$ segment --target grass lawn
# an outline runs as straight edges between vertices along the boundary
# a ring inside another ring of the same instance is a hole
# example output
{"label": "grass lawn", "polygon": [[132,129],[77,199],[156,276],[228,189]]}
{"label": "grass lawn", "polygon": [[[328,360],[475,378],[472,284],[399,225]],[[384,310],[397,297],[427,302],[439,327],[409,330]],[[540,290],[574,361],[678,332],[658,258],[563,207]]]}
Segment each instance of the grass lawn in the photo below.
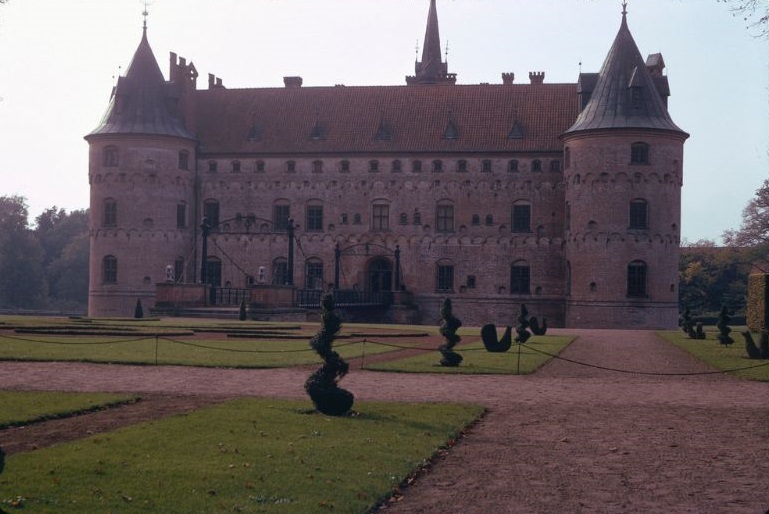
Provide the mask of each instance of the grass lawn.
{"label": "grass lawn", "polygon": [[[706,331],[708,339],[698,340],[691,339],[681,331],[666,331],[660,333],[661,337],[688,352],[698,359],[718,370],[728,371],[735,376],[752,380],[769,381],[769,360],[753,360],[748,358],[743,337],[740,332],[746,327],[732,327],[731,337],[735,342],[727,347],[720,344],[716,337],[718,331],[713,326]],[[757,342],[759,338],[755,333],[754,338]]]}
{"label": "grass lawn", "polygon": [[310,402],[251,398],[236,400],[190,413],[7,458],[4,474],[0,475],[0,509],[18,508],[37,513],[119,512],[124,514],[152,512],[175,513],[270,512],[307,514],[314,512],[365,513],[387,497],[407,477],[448,444],[483,413],[480,406],[440,404],[355,403],[356,416],[334,418],[314,413]]}
{"label": "grass lawn", "polygon": [[377,363],[367,364],[364,369],[400,372],[428,373],[475,374],[528,374],[534,372],[551,359],[550,355],[557,355],[575,338],[571,336],[533,336],[523,347],[514,343],[508,352],[500,353],[487,352],[482,342],[461,343],[453,349],[464,357],[462,363],[456,367],[446,367],[440,365],[441,356],[436,347],[435,351],[426,351],[420,355],[399,360]]}
{"label": "grass lawn", "polygon": [[113,405],[135,401],[137,396],[102,393],[69,393],[47,392],[22,392],[0,391],[0,429],[50,419],[58,418],[89,411],[97,410]]}

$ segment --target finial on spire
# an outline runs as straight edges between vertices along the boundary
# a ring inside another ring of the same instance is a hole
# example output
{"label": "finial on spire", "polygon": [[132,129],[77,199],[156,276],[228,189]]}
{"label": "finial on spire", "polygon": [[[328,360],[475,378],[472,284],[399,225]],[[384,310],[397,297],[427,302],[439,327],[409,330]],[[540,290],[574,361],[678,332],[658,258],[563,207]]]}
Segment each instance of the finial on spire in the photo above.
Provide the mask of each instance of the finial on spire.
{"label": "finial on spire", "polygon": [[147,25],[148,9],[149,3],[147,0],[143,0],[144,8],[143,13],[142,11],[143,21],[143,29],[146,33]]}
{"label": "finial on spire", "polygon": [[627,1],[625,0],[623,0],[622,5],[623,9],[622,13],[623,17],[627,15]]}
{"label": "finial on spire", "polygon": [[448,62],[449,44],[449,42],[447,39],[446,43],[445,52],[445,62]]}

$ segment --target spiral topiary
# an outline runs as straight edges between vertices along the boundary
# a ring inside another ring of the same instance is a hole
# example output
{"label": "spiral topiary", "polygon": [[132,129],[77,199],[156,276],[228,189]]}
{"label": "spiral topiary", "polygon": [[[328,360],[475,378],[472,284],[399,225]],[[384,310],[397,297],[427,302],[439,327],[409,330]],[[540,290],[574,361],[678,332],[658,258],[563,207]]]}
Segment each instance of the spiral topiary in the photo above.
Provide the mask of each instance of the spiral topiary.
{"label": "spiral topiary", "polygon": [[456,367],[462,362],[463,358],[461,355],[453,351],[454,346],[462,339],[455,332],[462,326],[462,322],[453,315],[451,299],[445,299],[441,308],[441,315],[442,319],[439,331],[442,336],[446,339],[446,343],[440,346],[439,350],[442,355],[440,365],[448,367]]}
{"label": "spiral topiary", "polygon": [[341,326],[341,321],[339,317],[334,311],[334,300],[332,294],[326,294],[321,301],[322,310],[321,319],[322,326],[318,333],[310,340],[310,345],[321,357],[325,361],[322,366],[308,377],[305,383],[305,389],[317,410],[325,415],[340,416],[349,412],[354,402],[354,394],[338,386],[338,381],[346,375],[349,369],[348,363],[341,358],[338,353],[332,350],[332,344]]}
{"label": "spiral topiary", "polygon": [[717,327],[719,331],[717,338],[722,345],[727,346],[733,343],[734,341],[730,336],[731,329],[728,325],[731,319],[729,315],[727,307],[723,306],[719,315],[717,323]]}

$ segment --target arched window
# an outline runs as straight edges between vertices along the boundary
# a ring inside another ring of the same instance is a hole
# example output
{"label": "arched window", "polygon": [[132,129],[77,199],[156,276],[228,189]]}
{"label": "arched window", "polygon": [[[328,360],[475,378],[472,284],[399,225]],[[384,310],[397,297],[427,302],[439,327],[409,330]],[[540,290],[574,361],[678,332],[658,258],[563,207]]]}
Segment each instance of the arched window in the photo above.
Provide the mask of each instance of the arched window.
{"label": "arched window", "polygon": [[314,160],[312,163],[312,172],[315,173],[322,173],[323,169],[323,161],[319,160]]}
{"label": "arched window", "polygon": [[239,173],[241,170],[241,162],[238,160],[233,160],[231,163],[231,172],[235,173]]}
{"label": "arched window", "polygon": [[111,145],[104,148],[103,153],[103,165],[106,167],[117,167],[119,163],[118,147]]}
{"label": "arched window", "polygon": [[217,161],[213,160],[209,160],[211,161],[208,161],[208,172],[213,173],[217,172],[218,168],[218,166]]}
{"label": "arched window", "polygon": [[436,290],[439,292],[451,292],[454,288],[454,266],[451,261],[443,259],[439,261],[436,266]]}
{"label": "arched window", "polygon": [[531,232],[531,205],[525,201],[516,201],[512,207],[512,217],[511,224],[512,232],[519,233],[524,233]]}
{"label": "arched window", "polygon": [[272,268],[271,283],[274,285],[283,285],[287,284],[288,280],[288,264],[286,258],[276,258],[272,264]]}
{"label": "arched window", "polygon": [[479,226],[480,224],[480,215],[478,214],[473,214],[472,217],[472,225],[475,226]]}
{"label": "arched window", "polygon": [[102,265],[102,282],[105,284],[113,284],[117,283],[118,271],[118,267],[117,258],[111,255],[108,255],[103,258]]}
{"label": "arched window", "polygon": [[636,230],[645,230],[649,228],[648,217],[648,204],[646,200],[638,198],[640,199],[634,199],[630,202],[629,209],[629,228]]}
{"label": "arched window", "polygon": [[402,162],[397,159],[392,161],[391,166],[391,172],[401,172],[402,170]]}
{"label": "arched window", "polygon": [[538,159],[536,159],[532,161],[532,171],[535,172],[541,172],[542,170],[542,161]]}
{"label": "arched window", "polygon": [[448,201],[444,200],[439,202],[436,208],[436,231],[438,232],[447,233],[454,232],[454,206]]}
{"label": "arched window", "polygon": [[631,145],[631,149],[630,164],[649,164],[649,150],[650,148],[648,144],[643,142],[636,142]]}
{"label": "arched window", "polygon": [[379,172],[379,161],[377,160],[370,160],[369,163],[369,172],[370,172],[374,173]]}
{"label": "arched window", "polygon": [[513,159],[508,162],[508,172],[518,172],[519,170],[519,162],[517,159]]}
{"label": "arched window", "polygon": [[284,232],[288,230],[290,215],[290,204],[288,200],[280,199],[273,202],[273,215],[272,219],[274,230],[277,232]]}
{"label": "arched window", "polygon": [[492,161],[488,159],[486,159],[482,161],[482,172],[484,172],[488,173],[492,172]]}
{"label": "arched window", "polygon": [[528,294],[530,291],[530,268],[527,262],[523,260],[518,260],[511,265],[510,278],[510,294]]}
{"label": "arched window", "polygon": [[285,164],[285,171],[288,173],[292,173],[296,172],[296,161],[292,160],[288,160]]}
{"label": "arched window", "polygon": [[340,161],[340,172],[344,172],[345,173],[350,172],[350,162],[347,160],[344,160]]}
{"label": "arched window", "polygon": [[442,161],[438,159],[432,161],[432,171],[435,172],[442,172],[443,168]]}
{"label": "arched window", "polygon": [[204,201],[203,210],[203,217],[207,220],[209,227],[215,228],[219,225],[220,219],[220,215],[219,202],[213,199],[209,199]]}
{"label": "arched window", "polygon": [[422,170],[422,161],[420,160],[415,160],[413,161],[412,162],[412,172],[421,172]]}
{"label": "arched window", "polygon": [[627,269],[627,296],[632,297],[645,297],[647,294],[646,286],[647,278],[647,266],[645,262],[640,260],[636,260],[629,263]]}
{"label": "arched window", "polygon": [[493,221],[493,217],[491,214],[487,214],[485,218],[485,225],[488,226],[492,226],[494,222]]}
{"label": "arched window", "polygon": [[399,215],[399,224],[402,225],[407,225],[408,223],[408,215],[404,212]]}
{"label": "arched window", "polygon": [[103,203],[103,227],[113,227],[117,225],[117,202],[112,198],[106,198]]}
{"label": "arched window", "polygon": [[467,172],[467,161],[463,159],[464,160],[459,160],[457,163],[457,171],[460,172]]}
{"label": "arched window", "polygon": [[310,258],[305,263],[305,289],[311,289],[320,290],[324,289],[323,270],[323,263],[320,259],[314,258]]}

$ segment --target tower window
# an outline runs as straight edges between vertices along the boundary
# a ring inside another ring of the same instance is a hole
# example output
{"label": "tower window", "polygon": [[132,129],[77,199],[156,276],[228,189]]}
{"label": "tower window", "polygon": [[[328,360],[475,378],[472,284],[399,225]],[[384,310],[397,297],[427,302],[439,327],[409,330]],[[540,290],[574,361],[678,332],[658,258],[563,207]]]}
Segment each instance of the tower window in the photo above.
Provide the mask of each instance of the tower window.
{"label": "tower window", "polygon": [[104,148],[103,155],[103,165],[106,167],[114,167],[118,166],[119,162],[118,155],[118,150],[116,146],[108,146]]}
{"label": "tower window", "polygon": [[630,202],[629,211],[629,229],[644,230],[649,228],[648,219],[648,204],[646,200],[642,199],[635,199]]}
{"label": "tower window", "polygon": [[636,142],[631,145],[631,155],[630,164],[649,164],[649,144],[641,142]]}
{"label": "tower window", "polygon": [[189,151],[183,150],[178,152],[178,168],[184,170],[189,170]]}
{"label": "tower window", "polygon": [[627,295],[630,297],[645,297],[646,295],[647,267],[645,262],[638,260],[629,263],[627,270]]}
{"label": "tower window", "polygon": [[117,274],[118,270],[117,265],[117,258],[111,255],[103,257],[102,268],[102,279],[103,283],[108,284],[113,284],[117,283]]}
{"label": "tower window", "polygon": [[108,227],[113,227],[117,225],[117,202],[111,198],[104,199],[103,226]]}

